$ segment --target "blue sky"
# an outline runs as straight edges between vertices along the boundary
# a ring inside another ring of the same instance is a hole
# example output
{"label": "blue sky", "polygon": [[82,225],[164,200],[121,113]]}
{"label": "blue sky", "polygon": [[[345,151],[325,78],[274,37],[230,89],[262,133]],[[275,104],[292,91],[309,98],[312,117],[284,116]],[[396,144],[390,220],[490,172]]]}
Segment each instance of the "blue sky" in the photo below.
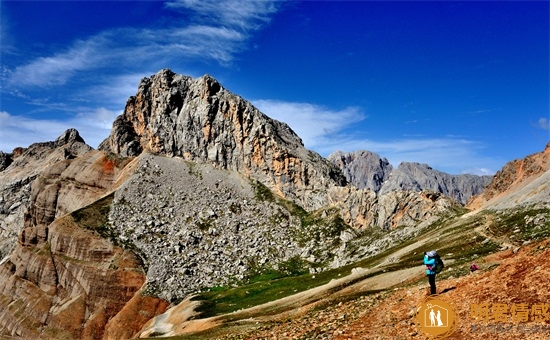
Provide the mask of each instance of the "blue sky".
{"label": "blue sky", "polygon": [[227,89],[250,101],[270,117],[286,122],[301,136],[306,146],[325,156],[336,150],[353,151],[362,149],[376,152],[396,166],[403,161],[423,162],[448,173],[493,174],[507,162],[543,150],[550,139],[549,1],[469,1],[461,2],[379,1],[222,1],[173,0],[169,1],[1,1],[1,56],[0,151],[10,152],[16,147],[54,139],[69,127],[76,127],[89,145],[96,147],[108,135],[112,122],[122,111],[128,97],[136,93],[139,80],[164,68],[195,77],[208,73],[218,79]]}

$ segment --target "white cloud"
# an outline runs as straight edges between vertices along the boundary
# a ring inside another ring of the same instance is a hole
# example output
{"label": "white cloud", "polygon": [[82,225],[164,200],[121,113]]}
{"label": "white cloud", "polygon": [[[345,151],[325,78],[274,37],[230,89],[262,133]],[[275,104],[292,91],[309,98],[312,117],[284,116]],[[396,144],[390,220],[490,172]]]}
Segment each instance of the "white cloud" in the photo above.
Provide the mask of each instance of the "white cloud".
{"label": "white cloud", "polygon": [[104,49],[105,40],[98,36],[85,41],[79,41],[66,51],[50,57],[41,57],[34,60],[27,64],[15,68],[11,73],[8,80],[9,85],[16,87],[61,85],[65,83],[78,72],[92,68],[106,56],[100,52]]}
{"label": "white cloud", "polygon": [[481,176],[490,175],[494,175],[495,173],[495,172],[489,169],[485,168],[467,168],[469,169],[464,169],[462,172],[462,174],[472,174]]}
{"label": "white cloud", "polygon": [[[113,123],[117,116],[123,112],[114,111],[103,108],[99,108],[92,111],[82,112],[78,113],[75,118],[71,119],[69,122],[76,126],[80,126],[83,131],[88,131],[92,132],[97,129],[103,130],[102,132],[106,131],[110,131]],[[102,140],[108,136],[103,136]],[[92,138],[95,140],[97,138]]]}
{"label": "white cloud", "polygon": [[545,130],[549,130],[550,132],[550,122],[548,118],[540,118],[537,122],[536,126],[540,128]]}
{"label": "white cloud", "polygon": [[81,136],[87,144],[95,148],[109,135],[112,124],[114,120],[121,112],[116,112],[103,108],[99,108],[91,111],[82,112],[66,121],[47,119],[33,119],[22,116],[12,115],[4,111],[0,112],[0,150],[6,152],[10,152],[17,147],[27,147],[36,142],[42,142],[53,141],[69,128],[74,128],[78,130]]}
{"label": "white cloud", "polygon": [[334,135],[354,123],[367,118],[358,107],[348,107],[341,110],[333,110],[317,105],[306,103],[287,102],[274,100],[256,100],[251,102],[262,112],[270,117],[289,124],[294,131],[301,137],[306,147],[311,148],[323,147],[327,138],[340,138]]}
{"label": "white cloud", "polygon": [[277,11],[277,2],[273,1],[253,1],[231,0],[216,1],[208,0],[173,0],[166,3],[167,8],[172,8],[190,10],[195,13],[195,20],[202,22],[207,20],[219,22],[223,26],[229,25],[245,30],[258,29],[261,24],[269,21],[269,16]]}
{"label": "white cloud", "polygon": [[42,87],[66,84],[78,74],[88,71],[100,69],[141,69],[145,66],[149,68],[160,68],[182,58],[194,58],[198,60],[212,60],[224,65],[230,64],[236,54],[243,49],[251,31],[260,29],[278,9],[272,1],[237,1],[230,0],[221,2],[215,1],[172,1],[167,4],[167,8],[172,9],[193,11],[196,15],[193,23],[181,21],[169,29],[156,27],[142,28],[126,28],[112,29],[73,43],[70,47],[51,56],[37,58],[7,71],[7,82],[11,87],[22,88],[29,86],[38,86]]}
{"label": "white cloud", "polygon": [[108,76],[102,79],[100,84],[91,87],[76,94],[77,97],[94,102],[102,102],[104,106],[123,108],[128,98],[137,93],[139,83],[144,76],[144,74],[153,74],[159,70],[154,71],[145,71],[142,73],[132,73],[120,75]]}
{"label": "white cloud", "polygon": [[492,174],[504,164],[503,160],[488,158],[481,155],[484,145],[480,142],[469,140],[463,137],[457,136],[432,137],[423,135],[406,137],[389,140],[374,140],[352,131],[357,123],[367,117],[359,108],[350,107],[339,110],[334,110],[308,103],[296,103],[273,100],[257,100],[252,102],[258,109],[272,118],[285,122],[303,139],[305,146],[312,149],[326,157],[331,153],[338,150],[346,152],[361,150],[366,150],[378,153],[382,157],[386,157],[394,166],[398,166],[402,161],[426,163],[438,170],[455,174],[463,173],[484,174]]}

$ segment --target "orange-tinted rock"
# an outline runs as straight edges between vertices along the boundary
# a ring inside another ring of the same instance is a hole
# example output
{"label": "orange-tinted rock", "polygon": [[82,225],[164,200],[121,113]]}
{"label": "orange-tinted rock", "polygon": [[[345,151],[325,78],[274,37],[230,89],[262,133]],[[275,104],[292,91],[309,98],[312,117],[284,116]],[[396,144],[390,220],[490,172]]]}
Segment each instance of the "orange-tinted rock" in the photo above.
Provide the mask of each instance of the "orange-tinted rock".
{"label": "orange-tinted rock", "polygon": [[137,292],[133,297],[123,308],[119,313],[108,322],[105,328],[104,339],[127,339],[132,337],[139,332],[143,325],[155,316],[165,312],[169,304],[168,302],[151,296],[144,296]]}

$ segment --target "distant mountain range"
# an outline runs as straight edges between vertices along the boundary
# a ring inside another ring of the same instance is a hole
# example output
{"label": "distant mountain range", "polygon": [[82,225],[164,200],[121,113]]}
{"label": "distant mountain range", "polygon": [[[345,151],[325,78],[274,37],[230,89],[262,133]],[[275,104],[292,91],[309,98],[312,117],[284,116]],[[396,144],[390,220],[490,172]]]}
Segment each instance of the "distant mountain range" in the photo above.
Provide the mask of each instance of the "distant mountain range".
{"label": "distant mountain range", "polygon": [[359,151],[346,153],[338,151],[328,156],[329,160],[340,168],[349,182],[360,189],[368,188],[382,195],[389,192],[398,190],[405,191],[419,191],[428,190],[441,193],[456,200],[465,205],[471,197],[480,194],[491,180],[493,176],[479,176],[467,174],[457,175],[451,175],[434,169],[426,164],[407,162],[401,163],[396,170],[385,158],[381,158],[378,154],[368,151]]}
{"label": "distant mountain range", "polygon": [[[547,167],[548,161],[528,161],[508,167],[493,178],[465,175],[452,176],[417,163],[403,163],[396,169],[373,152],[335,153],[327,159],[304,147],[302,141],[286,124],[267,117],[248,102],[227,90],[209,75],[193,79],[165,69],[140,81],[136,95],[128,98],[124,112],[114,121],[110,136],[95,150],[87,145],[75,129],[68,130],[55,141],[39,143],[0,156],[0,335],[28,338],[129,338],[136,335],[149,320],[190,294],[219,285],[239,284],[260,273],[316,273],[349,264],[358,259],[378,252],[449,215],[464,210],[463,204],[489,184],[490,191],[475,202],[480,206],[521,184],[524,177],[534,184]],[[392,239],[361,238],[391,231],[402,236]]]}

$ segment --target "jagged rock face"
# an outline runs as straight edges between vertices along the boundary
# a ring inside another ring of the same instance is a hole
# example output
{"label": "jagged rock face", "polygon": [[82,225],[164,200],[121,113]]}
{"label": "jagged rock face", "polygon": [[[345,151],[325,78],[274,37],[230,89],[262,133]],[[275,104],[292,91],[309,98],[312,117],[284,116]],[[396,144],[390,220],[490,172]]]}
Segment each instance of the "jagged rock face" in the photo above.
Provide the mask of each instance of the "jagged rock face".
{"label": "jagged rock face", "polygon": [[482,192],[493,176],[479,176],[466,174],[460,175],[452,175],[433,169],[425,164],[405,162],[401,163],[397,169],[393,169],[386,158],[381,158],[378,154],[367,151],[359,151],[347,153],[338,151],[327,157],[330,161],[342,170],[347,180],[353,185],[359,189],[367,188],[381,194],[386,194],[393,191],[412,191],[419,192],[425,190],[441,193],[454,199],[463,204],[467,202],[469,198]]}
{"label": "jagged rock face", "polygon": [[[523,159],[515,160],[508,163],[499,171],[495,175],[482,194],[473,198],[467,205],[472,209],[481,207],[491,201],[499,200],[499,206],[502,208],[510,208],[510,205],[519,205],[543,202],[548,202],[548,198],[550,194],[550,189],[548,179],[550,179],[550,143],[548,143],[542,152],[527,156]],[[506,197],[511,201],[505,205]]]}
{"label": "jagged rock face", "polygon": [[386,230],[401,226],[414,226],[426,221],[436,218],[459,208],[458,204],[453,200],[439,193],[427,191],[418,192],[406,191],[394,191],[379,195],[368,189],[357,189],[352,187],[334,188],[330,190],[330,197],[332,202],[340,211],[344,221],[357,229],[376,227]]}
{"label": "jagged rock face", "polygon": [[[16,148],[12,154],[5,154],[1,157],[6,160],[2,163],[8,166],[0,171],[0,260],[10,253],[24,225],[24,214],[29,205],[31,193],[31,187],[40,174],[46,171],[54,164],[78,157],[94,149],[85,143],[76,130],[69,129],[53,142],[37,143],[33,144],[27,148]],[[36,190],[41,191],[38,186]]]}
{"label": "jagged rock face", "polygon": [[[168,302],[149,296],[141,296],[138,292],[146,281],[145,269],[141,260],[130,251],[116,246],[100,232],[105,225],[112,198],[101,198],[122,183],[134,167],[130,164],[123,169],[126,161],[110,157],[99,151],[92,150],[76,158],[48,158],[51,162],[31,184],[30,195],[21,233],[15,248],[9,258],[5,258],[0,266],[0,311],[0,334],[30,338],[100,338],[104,335],[113,338],[130,338],[150,318],[166,309]],[[78,210],[100,200],[108,200],[98,211],[92,214]],[[128,323],[121,327],[120,320]]]}
{"label": "jagged rock face", "polygon": [[320,262],[330,258],[340,242],[338,236],[342,231],[328,226],[311,224],[304,227],[297,212],[288,210],[285,204],[280,204],[280,198],[262,195],[262,188],[241,174],[215,168],[211,165],[188,162],[181,159],[141,154],[136,171],[116,192],[112,208],[109,215],[109,228],[124,243],[128,244],[140,254],[147,266],[147,291],[169,301],[181,299],[201,288],[227,284],[245,279],[253,269],[268,266],[276,268],[279,263],[298,258],[310,263],[313,271]]}
{"label": "jagged rock face", "polygon": [[417,163],[403,162],[393,171],[384,184],[380,192],[382,194],[397,190],[406,191],[417,191],[428,190],[441,193],[454,199],[463,204],[467,202],[469,198],[482,192],[493,176],[479,176],[467,174],[457,175],[452,175],[436,170],[425,164]]}
{"label": "jagged rock face", "polygon": [[368,188],[376,192],[379,192],[385,180],[393,170],[392,166],[386,158],[382,158],[377,154],[373,152],[360,150],[360,151],[345,153],[341,151],[337,151],[329,155],[327,159],[341,169],[348,182],[360,189]]}
{"label": "jagged rock face", "polygon": [[316,193],[332,185],[344,185],[346,181],[339,170],[315,152],[305,149],[300,138],[285,124],[267,117],[246,101],[223,88],[216,80],[207,75],[196,79],[176,74],[165,68],[151,77],[142,79],[137,94],[128,100],[124,113],[115,120],[110,136],[100,145],[99,149],[126,156],[136,156],[144,150],[157,154],[181,157],[190,161],[207,162],[222,168],[239,172],[258,180],[282,195],[308,209],[315,209],[327,204],[326,196]]}
{"label": "jagged rock face", "polygon": [[[25,229],[15,250],[7,261],[0,265],[0,311],[0,333],[23,338],[44,338],[101,339],[107,330],[115,338],[127,338],[140,329],[143,323],[130,322],[122,328],[114,323],[110,327],[107,323],[121,311],[129,300],[133,298],[145,282],[145,277],[141,261],[130,252],[115,246],[109,241],[76,225],[73,216],[67,215],[49,225],[47,235],[36,236],[31,228]],[[168,303],[152,297],[143,297],[144,314],[164,312]]]}

